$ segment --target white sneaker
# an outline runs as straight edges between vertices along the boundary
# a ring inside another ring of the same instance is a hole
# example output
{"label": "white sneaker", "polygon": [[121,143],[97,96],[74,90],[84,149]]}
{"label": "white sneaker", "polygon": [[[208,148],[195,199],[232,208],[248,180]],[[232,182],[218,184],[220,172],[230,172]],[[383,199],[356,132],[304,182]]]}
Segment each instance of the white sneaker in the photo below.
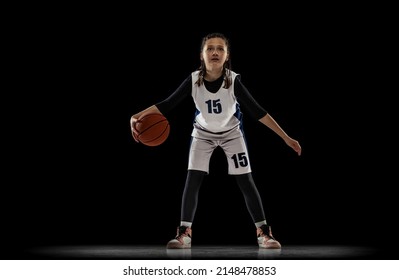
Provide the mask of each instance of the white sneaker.
{"label": "white sneaker", "polygon": [[257,236],[258,244],[260,248],[269,249],[281,249],[281,245],[273,236],[271,231],[271,227],[266,225],[262,225],[261,227],[257,228]]}
{"label": "white sneaker", "polygon": [[178,228],[177,226],[177,233],[176,237],[168,242],[166,248],[169,249],[186,249],[191,248],[191,241],[192,231],[190,227],[183,226],[179,226]]}

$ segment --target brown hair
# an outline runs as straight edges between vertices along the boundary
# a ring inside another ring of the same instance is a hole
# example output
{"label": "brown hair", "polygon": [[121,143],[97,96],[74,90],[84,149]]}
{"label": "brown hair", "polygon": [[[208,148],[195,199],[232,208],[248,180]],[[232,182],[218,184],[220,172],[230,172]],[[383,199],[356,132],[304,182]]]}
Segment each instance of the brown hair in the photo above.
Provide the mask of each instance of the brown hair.
{"label": "brown hair", "polygon": [[[230,69],[231,71],[231,59],[229,59],[224,63],[223,67],[224,87],[226,89],[230,87],[232,83]],[[227,47],[227,51],[230,52],[230,44],[228,39],[224,34],[220,33],[211,33],[203,37],[200,50],[202,51],[205,45],[207,40],[214,38],[219,38],[223,39]],[[197,70],[199,70],[199,73],[198,80],[194,83],[199,86],[203,84],[204,80],[204,77],[206,73],[206,68],[205,64],[201,59],[201,64]]]}

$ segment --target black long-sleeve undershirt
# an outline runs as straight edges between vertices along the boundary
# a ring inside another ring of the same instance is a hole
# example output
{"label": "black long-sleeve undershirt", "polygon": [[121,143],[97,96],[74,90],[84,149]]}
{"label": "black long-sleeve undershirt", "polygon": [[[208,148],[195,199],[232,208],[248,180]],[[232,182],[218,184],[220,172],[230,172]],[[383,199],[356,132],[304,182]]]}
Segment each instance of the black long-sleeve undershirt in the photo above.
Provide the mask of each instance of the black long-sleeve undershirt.
{"label": "black long-sleeve undershirt", "polygon": [[[246,109],[250,116],[257,120],[258,120],[265,116],[267,112],[253,97],[248,90],[242,83],[239,74],[236,78],[234,85],[234,93],[237,98],[238,102],[242,107]],[[192,78],[191,73],[172,94],[168,97],[160,102],[155,104],[162,114],[166,114],[172,110],[182,101],[187,97],[191,96],[192,88]],[[205,85],[210,92],[215,92],[219,89],[223,82],[223,77],[215,81],[211,82],[206,81]]]}

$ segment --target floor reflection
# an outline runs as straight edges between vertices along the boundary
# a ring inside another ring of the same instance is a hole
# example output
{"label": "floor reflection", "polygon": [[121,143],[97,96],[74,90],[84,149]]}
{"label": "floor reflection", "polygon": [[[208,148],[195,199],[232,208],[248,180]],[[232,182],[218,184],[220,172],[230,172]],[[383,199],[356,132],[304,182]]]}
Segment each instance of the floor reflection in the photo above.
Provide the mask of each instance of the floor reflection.
{"label": "floor reflection", "polygon": [[285,246],[281,249],[262,249],[255,246],[196,246],[189,249],[166,249],[164,245],[160,246],[103,245],[80,245],[78,246],[47,246],[32,248],[28,250],[24,258],[29,259],[316,259],[375,259],[384,258],[384,255],[380,255],[376,249],[367,247],[351,246],[309,246],[303,245],[293,246]]}

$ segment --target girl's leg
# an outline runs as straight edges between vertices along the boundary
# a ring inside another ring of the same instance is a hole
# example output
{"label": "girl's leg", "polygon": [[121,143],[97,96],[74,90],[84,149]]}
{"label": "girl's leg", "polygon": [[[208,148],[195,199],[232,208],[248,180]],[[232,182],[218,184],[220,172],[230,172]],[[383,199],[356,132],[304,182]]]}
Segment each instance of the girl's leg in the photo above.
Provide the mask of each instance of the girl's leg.
{"label": "girl's leg", "polygon": [[206,172],[197,170],[189,170],[187,174],[185,186],[182,198],[181,213],[181,217],[180,226],[177,227],[177,233],[174,239],[170,240],[167,244],[167,249],[187,249],[191,248],[191,238],[192,234],[191,225],[193,221],[195,214],[198,202],[198,196],[199,190]]}
{"label": "girl's leg", "polygon": [[181,213],[181,225],[190,226],[193,221],[197,207],[199,190],[202,184],[204,176],[206,175],[206,172],[197,170],[189,170],[186,179],[185,186],[182,198]]}
{"label": "girl's leg", "polygon": [[281,244],[273,237],[270,226],[267,225],[266,221],[263,207],[261,199],[258,191],[256,187],[251,173],[245,173],[247,174],[235,175],[236,180],[239,187],[244,196],[244,197],[248,210],[257,229],[257,234],[258,244],[260,248],[269,249],[281,249]]}
{"label": "girl's leg", "polygon": [[251,216],[253,221],[258,227],[263,224],[266,224],[266,220],[262,203],[261,198],[255,184],[251,173],[245,173],[247,174],[234,175],[237,183],[244,197],[247,208]]}

